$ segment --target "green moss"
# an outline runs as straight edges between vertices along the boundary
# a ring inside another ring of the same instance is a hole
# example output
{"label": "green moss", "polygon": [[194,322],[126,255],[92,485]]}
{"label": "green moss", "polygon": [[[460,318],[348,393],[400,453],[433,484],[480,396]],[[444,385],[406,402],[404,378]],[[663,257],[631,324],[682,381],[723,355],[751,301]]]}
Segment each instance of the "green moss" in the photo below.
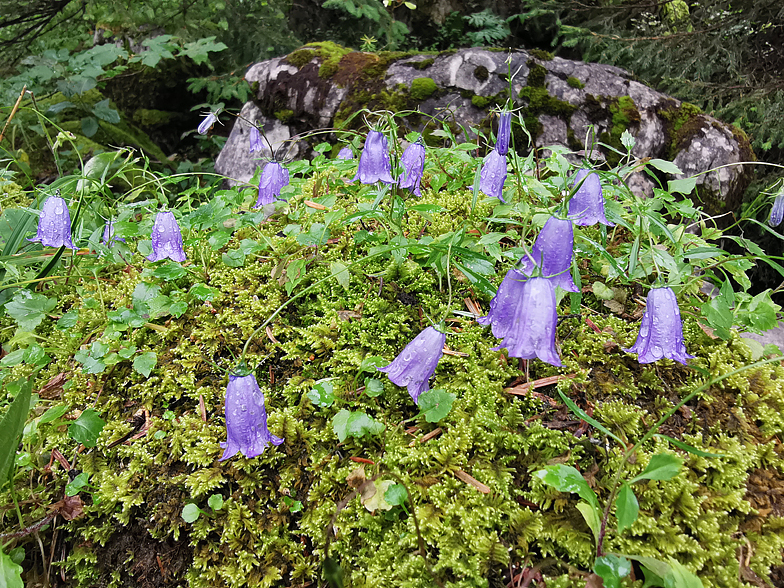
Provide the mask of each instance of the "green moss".
{"label": "green moss", "polygon": [[491,102],[491,98],[477,95],[473,95],[471,99],[471,103],[476,107],[482,109],[486,108]]}
{"label": "green moss", "polygon": [[484,66],[480,66],[475,67],[473,74],[475,78],[481,82],[487,81],[489,77],[489,73],[488,69]]}
{"label": "green moss", "polygon": [[429,67],[434,63],[434,58],[429,58],[423,60],[411,63],[411,66],[420,71]]}
{"label": "green moss", "polygon": [[428,98],[437,91],[438,87],[432,78],[426,77],[421,78],[416,78],[411,82],[410,93],[411,98],[418,101],[424,100]]}
{"label": "green moss", "polygon": [[155,127],[167,124],[172,120],[174,113],[164,111],[147,109],[137,109],[132,116],[135,123],[145,127]]}
{"label": "green moss", "polygon": [[545,87],[545,80],[547,73],[547,69],[541,65],[530,59],[527,63],[529,69],[529,74],[527,80],[527,87]]}
{"label": "green moss", "polygon": [[315,50],[307,49],[299,49],[286,56],[285,60],[299,68],[300,68],[311,61],[317,56],[317,52]]}
{"label": "green moss", "polygon": [[286,56],[286,60],[290,63],[300,68],[311,61],[317,56],[321,62],[319,69],[319,78],[331,78],[338,71],[338,65],[343,56],[352,51],[330,41],[310,43]]}
{"label": "green moss", "polygon": [[668,138],[667,159],[673,159],[681,148],[691,139],[694,133],[699,131],[705,123],[705,118],[702,110],[695,105],[685,102],[678,105],[672,102],[657,110],[657,114],[666,121],[665,131]]}
{"label": "green moss", "polygon": [[585,87],[585,84],[578,79],[578,78],[571,76],[570,75],[567,79],[567,83],[570,87],[578,89],[581,89]]}
{"label": "green moss", "polygon": [[532,56],[542,61],[550,61],[554,59],[554,54],[550,52],[544,50],[538,49],[532,49],[528,51]]}
{"label": "green moss", "polygon": [[285,109],[274,112],[274,117],[282,123],[287,124],[295,114],[293,110]]}

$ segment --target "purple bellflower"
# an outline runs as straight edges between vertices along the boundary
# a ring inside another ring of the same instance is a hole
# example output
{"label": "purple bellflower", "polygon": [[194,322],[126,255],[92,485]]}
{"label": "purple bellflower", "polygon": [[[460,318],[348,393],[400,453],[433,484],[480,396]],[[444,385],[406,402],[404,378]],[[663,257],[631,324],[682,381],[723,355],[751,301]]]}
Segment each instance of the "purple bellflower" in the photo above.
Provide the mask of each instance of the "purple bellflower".
{"label": "purple bellflower", "polygon": [[272,203],[279,199],[282,187],[289,185],[289,170],[276,161],[271,161],[265,166],[260,178],[258,194],[258,198],[254,208],[258,208]]}
{"label": "purple bellflower", "polygon": [[534,267],[540,267],[542,276],[551,280],[554,286],[558,286],[568,292],[580,292],[574,282],[570,271],[573,252],[573,232],[572,221],[561,219],[551,216],[545,224],[538,236],[530,253],[522,258],[520,271],[530,277],[533,273]]}
{"label": "purple bellflower", "polygon": [[557,322],[555,291],[551,281],[540,277],[528,278],[523,274],[513,269],[508,272],[491,304],[491,309],[487,316],[477,320],[481,324],[491,324],[493,335],[503,340],[495,349],[507,348],[509,356],[527,359],[537,358],[556,367],[562,365],[555,347],[555,333]]}
{"label": "purple bellflower", "polygon": [[246,458],[252,458],[262,454],[269,444],[279,445],[285,440],[275,436],[268,431],[267,416],[264,404],[264,396],[253,374],[244,376],[230,375],[225,398],[225,416],[227,431],[227,441],[219,445],[226,450],[218,461],[223,461],[232,457],[240,451]]}
{"label": "purple bellflower", "polygon": [[391,175],[391,166],[387,139],[380,131],[370,130],[367,135],[364,147],[361,154],[356,175],[352,178],[351,182],[356,181],[358,178],[362,184],[372,184],[379,181],[389,184],[394,184],[395,182]]}
{"label": "purple bellflower", "polygon": [[259,152],[263,152],[265,146],[262,139],[261,134],[259,130],[256,126],[251,126],[249,132],[249,149],[250,153]]}
{"label": "purple bellflower", "polygon": [[585,178],[582,184],[569,201],[569,216],[573,218],[575,224],[581,226],[591,226],[597,223],[601,223],[611,227],[615,225],[608,221],[605,215],[605,209],[601,183],[598,174],[590,170],[582,169],[575,174],[572,186],[578,185]]}
{"label": "purple bellflower", "polygon": [[502,155],[506,156],[509,149],[511,133],[511,123],[512,113],[504,110],[500,115],[495,149]]}
{"label": "purple bellflower", "polygon": [[409,188],[417,197],[421,197],[420,185],[423,173],[425,160],[425,148],[423,144],[419,142],[415,142],[410,144],[404,152],[400,162],[404,169],[397,181],[400,188]]}
{"label": "purple bellflower", "polygon": [[347,145],[340,149],[336,159],[345,160],[354,160],[354,154],[352,148]]}
{"label": "purple bellflower", "polygon": [[493,149],[489,155],[485,158],[480,175],[480,190],[489,196],[498,198],[502,203],[506,203],[503,197],[503,188],[507,175],[507,165],[506,156],[501,154],[497,149]]}
{"label": "purple bellflower", "polygon": [[679,308],[674,292],[668,287],[651,289],[648,295],[646,309],[642,319],[639,334],[635,343],[627,352],[638,353],[638,363],[651,363],[663,358],[668,358],[686,365],[688,359],[694,357],[686,352]]}
{"label": "purple bellflower", "polygon": [[111,248],[113,242],[117,241],[120,242],[125,242],[124,238],[114,236],[114,221],[108,220],[107,219],[103,233],[102,239],[102,243],[108,247]]}
{"label": "purple bellflower", "polygon": [[213,112],[209,112],[204,118],[198,126],[197,132],[202,135],[206,135],[218,119],[217,114]]}
{"label": "purple bellflower", "polygon": [[183,242],[180,228],[172,212],[157,212],[151,236],[153,253],[146,258],[150,261],[156,262],[166,258],[172,259],[173,261],[182,262],[186,260],[186,256],[183,250]]}
{"label": "purple bellflower", "polygon": [[65,200],[58,195],[54,196],[49,196],[43,204],[39,218],[36,237],[27,240],[31,242],[40,242],[43,246],[60,247],[64,246],[73,250],[78,250],[71,240],[71,221],[69,211]]}
{"label": "purple bellflower", "polygon": [[777,195],[773,204],[768,222],[769,225],[774,228],[779,226],[784,218],[784,188],[782,188]]}
{"label": "purple bellflower", "polygon": [[416,404],[421,393],[430,389],[429,382],[443,353],[446,338],[445,334],[431,326],[425,329],[405,347],[403,351],[389,365],[377,369],[388,374],[390,380],[399,387],[406,386],[411,397]]}

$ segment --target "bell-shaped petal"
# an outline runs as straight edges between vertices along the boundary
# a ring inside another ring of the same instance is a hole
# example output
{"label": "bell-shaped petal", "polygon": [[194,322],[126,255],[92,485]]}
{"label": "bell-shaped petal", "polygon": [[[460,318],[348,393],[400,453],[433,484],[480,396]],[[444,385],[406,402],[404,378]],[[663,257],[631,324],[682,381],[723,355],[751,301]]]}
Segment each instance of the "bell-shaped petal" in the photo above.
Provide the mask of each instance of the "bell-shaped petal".
{"label": "bell-shaped petal", "polygon": [[265,147],[264,143],[262,139],[261,134],[259,130],[256,126],[251,126],[249,132],[249,147],[250,153],[259,152],[263,152]]}
{"label": "bell-shaped petal", "polygon": [[429,390],[429,380],[433,375],[443,352],[446,336],[432,326],[425,329],[405,347],[393,362],[386,366],[377,369],[388,374],[390,380],[399,387],[407,387],[408,391],[414,402],[418,403],[419,395],[423,392]]}
{"label": "bell-shaped petal", "polygon": [[421,197],[420,185],[423,173],[425,160],[425,147],[420,141],[409,145],[403,154],[400,162],[404,169],[398,180],[399,187],[404,188],[409,188],[416,196]]}
{"label": "bell-shaped petal", "polygon": [[499,119],[498,130],[495,149],[502,155],[506,156],[509,149],[511,133],[511,125],[512,113],[504,110],[501,114]]}
{"label": "bell-shaped petal", "polygon": [[354,154],[352,148],[347,145],[340,149],[336,159],[345,160],[354,160]]}
{"label": "bell-shaped petal", "polygon": [[515,270],[511,270],[500,287],[491,306],[491,312],[488,316],[494,336],[503,339],[495,349],[507,348],[509,356],[527,359],[537,358],[556,367],[562,365],[555,347],[555,334],[557,322],[555,291],[551,281],[541,277],[527,278]]}
{"label": "bell-shaped petal", "polygon": [[216,114],[210,111],[198,125],[197,132],[203,135],[207,134],[214,124],[218,119]]}
{"label": "bell-shaped petal", "polygon": [[186,260],[186,256],[183,250],[183,240],[180,228],[172,212],[171,211],[157,213],[151,236],[153,253],[147,257],[148,260],[154,262],[167,258],[174,260],[172,261],[182,262]]}
{"label": "bell-shaped petal", "polygon": [[569,215],[577,226],[591,226],[597,223],[601,223],[611,227],[615,225],[608,221],[605,215],[605,208],[601,182],[598,174],[590,170],[582,169],[577,172],[572,182],[572,186],[582,183],[576,192],[569,201]]}
{"label": "bell-shaped petal", "polygon": [[499,153],[497,149],[493,149],[485,159],[483,165],[480,175],[480,190],[489,196],[498,198],[501,202],[505,203],[503,196],[503,188],[507,175],[507,165],[506,156]]}
{"label": "bell-shaped petal", "polygon": [[663,358],[668,358],[686,365],[688,359],[695,357],[687,353],[684,342],[682,325],[679,308],[675,294],[669,287],[651,289],[648,295],[646,309],[642,319],[639,333],[634,346],[626,351],[638,354],[638,363],[651,363]]}
{"label": "bell-shaped petal", "polygon": [[556,218],[551,216],[545,224],[538,236],[530,253],[521,259],[521,272],[530,277],[533,273],[534,266],[540,267],[542,276],[551,280],[554,285],[572,293],[580,291],[574,283],[570,270],[573,252],[573,228],[570,220]]}
{"label": "bell-shaped petal", "polygon": [[114,222],[110,220],[106,220],[102,238],[102,243],[107,246],[111,248],[113,242],[117,241],[120,242],[125,242],[124,238],[114,236]]}
{"label": "bell-shaped petal", "polygon": [[289,170],[278,162],[272,161],[265,166],[260,178],[258,194],[258,198],[254,208],[258,208],[272,203],[279,199],[282,187],[289,185]]}
{"label": "bell-shaped petal", "polygon": [[269,444],[280,445],[284,440],[270,433],[267,423],[267,415],[264,404],[264,396],[253,374],[245,376],[230,375],[225,400],[225,416],[227,431],[227,442],[219,444],[225,450],[219,461],[228,459],[240,452],[248,459],[262,454]]}
{"label": "bell-shaped petal", "polygon": [[64,246],[73,250],[79,249],[72,243],[71,234],[71,221],[69,211],[65,200],[59,196],[49,196],[43,204],[39,218],[36,237],[27,240],[31,242],[40,242],[43,246],[60,247]]}
{"label": "bell-shaped petal", "polygon": [[784,189],[783,187],[776,197],[773,204],[768,222],[769,225],[774,228],[779,226],[784,218]]}
{"label": "bell-shaped petal", "polygon": [[389,184],[396,183],[391,175],[391,166],[388,145],[386,137],[379,131],[372,130],[368,132],[363,150],[360,156],[357,173],[351,181],[356,181],[358,178],[362,184],[372,184],[379,181]]}

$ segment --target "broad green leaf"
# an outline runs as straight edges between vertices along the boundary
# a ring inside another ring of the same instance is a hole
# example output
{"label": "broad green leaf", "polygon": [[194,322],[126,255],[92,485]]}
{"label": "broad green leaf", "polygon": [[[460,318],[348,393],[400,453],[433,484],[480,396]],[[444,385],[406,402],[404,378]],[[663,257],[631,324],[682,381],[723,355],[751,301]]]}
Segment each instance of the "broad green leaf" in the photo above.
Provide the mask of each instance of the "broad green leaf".
{"label": "broad green leaf", "polygon": [[363,359],[359,368],[359,373],[368,372],[375,373],[378,367],[383,367],[388,366],[390,362],[386,359],[382,357],[378,356],[368,356]]}
{"label": "broad green leaf", "polygon": [[190,58],[198,65],[205,63],[209,65],[208,57],[210,52],[219,52],[229,48],[223,42],[215,42],[215,36],[212,36],[188,43],[187,42],[179,53],[180,56],[185,56]]}
{"label": "broad green leaf", "polygon": [[100,119],[113,124],[118,124],[122,121],[119,112],[110,106],[108,98],[95,104],[92,110],[93,114]]}
{"label": "broad green leaf", "polygon": [[93,117],[85,117],[81,119],[81,126],[82,132],[85,136],[89,138],[95,135],[99,128],[98,121]]}
{"label": "broad green leaf", "polygon": [[598,509],[598,500],[595,493],[589,486],[581,473],[574,467],[561,464],[546,467],[542,470],[537,471],[534,475],[540,479],[545,483],[554,487],[561,492],[565,492],[576,493],[585,500],[592,506]]}
{"label": "broad green leaf", "polygon": [[648,164],[666,173],[673,174],[682,174],[683,172],[672,162],[660,159],[650,159]]}
{"label": "broad green leaf", "polygon": [[333,417],[333,430],[342,443],[348,437],[360,438],[369,435],[376,435],[381,433],[385,426],[363,412],[350,412],[345,409],[343,409]]}
{"label": "broad green leaf", "polygon": [[332,382],[327,380],[315,383],[312,389],[307,394],[307,396],[311,401],[315,405],[323,408],[331,406],[335,400],[334,395]]}
{"label": "broad green leaf", "polygon": [[330,236],[330,232],[327,226],[321,223],[314,223],[311,227],[308,233],[302,233],[296,236],[297,242],[304,246],[313,247],[318,247],[326,243]]}
{"label": "broad green leaf", "polygon": [[57,405],[50,408],[40,417],[39,421],[39,425],[46,424],[54,421],[60,418],[64,415],[70,410],[70,406],[61,404],[62,405]]}
{"label": "broad green leaf", "polygon": [[432,389],[422,393],[418,399],[418,405],[421,415],[425,416],[426,421],[432,423],[440,421],[451,411],[452,405],[456,397],[455,395],[440,389]]}
{"label": "broad green leaf", "polygon": [[347,268],[343,263],[337,262],[332,262],[330,265],[330,271],[332,276],[336,278],[338,282],[344,289],[348,290],[350,282],[350,274]]}
{"label": "broad green leaf", "polygon": [[348,420],[351,414],[347,409],[342,409],[332,419],[333,430],[341,443],[346,439],[348,435],[347,426]]}
{"label": "broad green leaf", "polygon": [[169,312],[173,317],[178,318],[186,312],[188,308],[188,304],[184,301],[179,301],[174,303],[169,306]]}
{"label": "broad green leaf", "polygon": [[383,381],[378,379],[372,378],[368,378],[365,383],[365,394],[370,397],[377,397],[383,394],[384,390],[384,385]]}
{"label": "broad green leaf", "polygon": [[25,422],[30,409],[30,403],[33,382],[30,378],[22,384],[19,391],[0,422],[0,488],[2,488],[7,480],[17,451],[18,440],[24,429]]}
{"label": "broad green leaf", "polygon": [[74,496],[80,492],[84,487],[88,485],[89,481],[89,476],[86,472],[82,472],[75,477],[71,482],[66,485],[65,490],[65,495],[71,497],[69,496]]}
{"label": "broad green leaf", "polygon": [[670,558],[669,563],[671,568],[670,573],[664,577],[664,584],[665,588],[704,588],[702,581],[692,572],[676,560]]}
{"label": "broad green leaf", "polygon": [[74,327],[77,323],[79,317],[79,313],[77,309],[66,312],[58,320],[55,327],[59,330],[64,331],[68,330]]}
{"label": "broad green leaf", "polygon": [[221,259],[224,264],[229,267],[236,268],[243,267],[246,259],[246,255],[244,251],[240,248],[234,249],[222,254]]}
{"label": "broad green leaf", "polygon": [[99,436],[106,423],[98,416],[98,412],[93,409],[86,409],[81,414],[78,419],[71,424],[68,428],[68,433],[71,438],[87,447],[95,447]]}
{"label": "broad green leaf", "polygon": [[408,498],[408,494],[404,485],[400,484],[394,484],[388,488],[384,494],[384,499],[390,504],[394,506],[398,505],[403,506]]}
{"label": "broad green leaf", "polygon": [[208,502],[208,506],[214,511],[220,510],[224,504],[224,500],[222,495],[218,494],[214,494],[209,497]]}
{"label": "broad green leaf", "polygon": [[0,547],[0,585],[4,588],[24,588],[24,583],[21,577],[21,574],[23,570],[22,566],[16,564]]}
{"label": "broad green leaf", "polygon": [[623,483],[616,499],[616,515],[618,527],[618,532],[621,533],[626,529],[631,527],[636,520],[639,512],[639,505],[635,494],[627,483]]}
{"label": "broad green leaf", "polygon": [[145,377],[149,377],[151,372],[157,364],[157,353],[150,351],[141,354],[134,358],[133,365],[134,370]]}
{"label": "broad green leaf", "polygon": [[24,360],[26,349],[18,349],[3,357],[0,361],[0,366],[7,367],[12,367],[21,364]]}
{"label": "broad green leaf", "polygon": [[632,484],[638,481],[647,479],[652,480],[669,480],[676,476],[680,470],[683,463],[682,459],[676,456],[668,454],[657,454],[652,456],[645,470],[639,475],[628,482]]}
{"label": "broad green leaf", "polygon": [[603,300],[610,300],[614,298],[615,294],[614,290],[603,283],[599,281],[595,281],[592,286],[593,293],[598,299]]}
{"label": "broad green leaf", "polygon": [[57,300],[49,298],[42,294],[33,293],[25,289],[20,289],[14,295],[13,299],[5,304],[5,309],[7,314],[16,321],[21,331],[32,332],[41,323],[43,319],[57,304]]}
{"label": "broad green leaf", "polygon": [[144,282],[140,282],[135,288],[132,295],[132,302],[134,310],[141,315],[148,313],[149,309],[148,303],[158,296],[160,291],[160,286],[156,284],[151,284]]}
{"label": "broad green leaf", "polygon": [[170,261],[156,268],[152,273],[154,277],[160,278],[166,281],[174,281],[184,276],[188,272],[180,264],[172,261]]}
{"label": "broad green leaf", "polygon": [[593,571],[604,580],[604,588],[620,588],[621,579],[629,575],[631,571],[631,563],[627,558],[613,554],[608,554],[596,558],[594,565]]}
{"label": "broad green leaf", "polygon": [[581,514],[591,530],[595,540],[598,542],[601,526],[601,521],[599,509],[585,501],[579,501],[576,507]]}
{"label": "broad green leaf", "polygon": [[182,517],[187,523],[192,523],[196,521],[199,517],[201,513],[200,509],[193,503],[190,503],[183,506]]}
{"label": "broad green leaf", "polygon": [[218,293],[216,290],[202,283],[198,283],[193,285],[189,291],[189,295],[198,300],[203,302],[206,301],[210,301],[214,300]]}
{"label": "broad green leaf", "polygon": [[690,177],[688,178],[668,181],[668,191],[672,193],[677,192],[686,195],[690,194],[694,189],[696,185],[696,177]]}

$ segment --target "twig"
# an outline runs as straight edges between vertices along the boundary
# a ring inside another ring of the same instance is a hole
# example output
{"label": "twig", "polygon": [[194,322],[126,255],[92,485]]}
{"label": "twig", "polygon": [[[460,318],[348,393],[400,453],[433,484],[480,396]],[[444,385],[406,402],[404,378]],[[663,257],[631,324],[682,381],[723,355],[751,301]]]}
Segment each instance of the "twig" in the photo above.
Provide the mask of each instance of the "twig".
{"label": "twig", "polygon": [[1,143],[5,135],[7,129],[11,121],[15,115],[26,92],[27,85],[25,84],[11,112],[9,117],[6,122],[0,135],[0,141]]}

